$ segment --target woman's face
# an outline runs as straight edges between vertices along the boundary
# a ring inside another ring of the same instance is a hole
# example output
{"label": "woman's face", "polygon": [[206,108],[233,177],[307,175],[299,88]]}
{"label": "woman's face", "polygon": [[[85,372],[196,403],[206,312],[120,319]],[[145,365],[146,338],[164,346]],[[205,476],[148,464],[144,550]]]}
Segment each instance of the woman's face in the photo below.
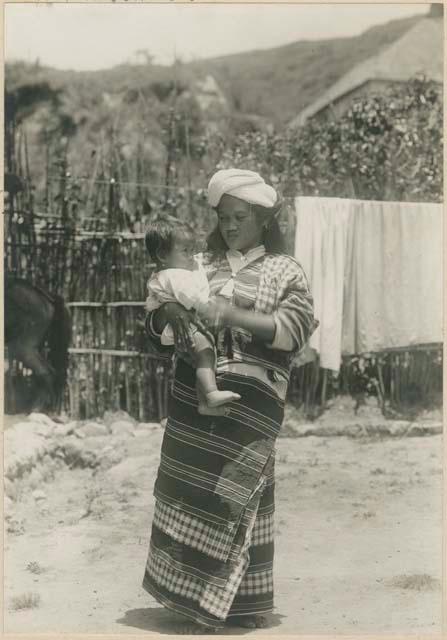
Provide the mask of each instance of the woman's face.
{"label": "woman's face", "polygon": [[263,220],[261,215],[254,212],[252,207],[247,203],[231,195],[225,194],[221,199],[217,208],[218,222],[219,229],[224,240],[229,248],[243,252],[262,244],[263,230]]}

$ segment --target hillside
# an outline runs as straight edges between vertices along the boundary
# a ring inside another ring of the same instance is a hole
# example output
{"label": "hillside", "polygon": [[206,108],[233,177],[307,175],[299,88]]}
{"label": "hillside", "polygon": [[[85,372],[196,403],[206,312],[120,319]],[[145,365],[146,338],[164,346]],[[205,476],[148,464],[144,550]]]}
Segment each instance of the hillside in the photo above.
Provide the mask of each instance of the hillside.
{"label": "hillside", "polygon": [[[421,18],[416,16],[373,27],[359,36],[318,41],[301,41],[277,48],[230,55],[177,66],[176,77],[181,84],[188,84],[195,78],[208,74],[213,75],[226,95],[231,110],[241,113],[252,113],[267,117],[279,126],[286,123],[300,110],[312,102],[330,85],[357,64],[371,56],[397,39]],[[62,71],[49,68],[21,64],[17,65],[6,65],[6,87],[10,89],[25,83],[48,81],[51,86],[61,88],[63,92],[80,90],[91,95],[92,101],[103,93],[115,94],[140,89],[144,94],[153,93],[163,100],[163,94],[174,78],[174,68],[152,65],[121,65],[108,70],[91,72]]]}
{"label": "hillside", "polygon": [[[234,134],[249,131],[270,131],[273,125],[278,132],[304,107],[311,103],[339,78],[356,65],[398,39],[421,18],[417,16],[377,26],[356,37],[310,42],[298,42],[273,49],[236,54],[184,64],[180,62],[173,66],[149,65],[122,65],[106,70],[91,72],[55,69],[19,62],[5,65],[6,107],[6,167],[15,172],[12,152],[13,128],[10,113],[15,112],[15,122],[25,121],[30,172],[39,193],[44,190],[46,177],[55,173],[58,158],[66,152],[70,171],[86,179],[98,171],[108,175],[112,169],[110,163],[118,164],[119,180],[138,181],[142,179],[159,184],[164,183],[168,171],[177,173],[178,184],[184,184],[219,161],[222,151],[218,141],[215,150],[207,133],[217,131],[228,144]],[[175,96],[175,125],[169,113]],[[209,87],[217,89],[216,95],[210,95]],[[42,161],[45,148],[46,164]]]}
{"label": "hillside", "polygon": [[379,50],[395,41],[418,21],[421,17],[412,17],[377,26],[356,37],[313,41],[301,41],[270,50],[263,50],[211,59],[190,65],[195,71],[212,73],[232,101],[234,107],[241,112],[255,113],[271,118],[276,124],[283,124],[290,120],[296,113],[315,100],[319,95],[344,74],[360,62],[376,54]]}

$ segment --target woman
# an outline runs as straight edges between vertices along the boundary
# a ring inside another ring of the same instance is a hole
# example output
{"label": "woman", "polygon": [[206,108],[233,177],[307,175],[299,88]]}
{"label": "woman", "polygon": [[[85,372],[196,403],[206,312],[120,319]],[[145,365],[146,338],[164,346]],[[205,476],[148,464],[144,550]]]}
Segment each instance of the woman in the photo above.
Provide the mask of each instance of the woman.
{"label": "woman", "polygon": [[[282,421],[292,355],[303,347],[316,326],[309,289],[302,269],[291,257],[284,255],[277,217],[281,207],[276,191],[254,172],[231,169],[216,172],[208,185],[208,201],[217,214],[217,226],[208,239],[208,252],[204,257],[212,295],[218,296],[201,320],[215,337],[217,353],[217,378],[219,388],[238,393],[242,398],[214,417],[198,414],[194,369],[181,357],[177,361],[154,496],[156,500],[150,548],[143,583],[144,588],[166,607],[183,615],[187,622],[178,630],[183,633],[209,633],[227,623],[250,628],[266,626],[265,614],[273,610],[273,573],[274,446]],[[190,314],[176,303],[168,303],[147,317],[148,335],[156,342],[168,321],[173,328],[177,349],[184,352],[192,342],[189,333]]]}

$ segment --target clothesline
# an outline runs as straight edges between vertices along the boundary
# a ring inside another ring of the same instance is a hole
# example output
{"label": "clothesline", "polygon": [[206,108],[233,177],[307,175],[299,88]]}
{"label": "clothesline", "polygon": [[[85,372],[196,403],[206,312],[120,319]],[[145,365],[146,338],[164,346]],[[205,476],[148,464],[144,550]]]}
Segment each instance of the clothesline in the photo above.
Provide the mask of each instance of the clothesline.
{"label": "clothesline", "polygon": [[[53,182],[59,182],[64,179],[70,179],[75,181],[88,182],[92,184],[115,185],[123,185],[149,187],[159,189],[164,189],[181,192],[183,191],[200,192],[204,195],[206,194],[206,188],[182,186],[173,186],[164,184],[160,184],[148,182],[126,181],[113,178],[105,180],[95,179],[93,180],[87,177],[74,176],[68,173],[65,177],[57,176],[50,176],[46,179]],[[282,196],[284,200],[294,200],[296,196]]]}
{"label": "clothesline", "polygon": [[78,176],[74,176],[70,174],[66,174],[65,176],[48,176],[47,180],[54,182],[59,182],[65,179],[70,179],[76,181],[81,181],[96,184],[112,185],[119,184],[123,185],[142,186],[149,187],[172,190],[179,189],[194,191],[206,191],[203,189],[198,189],[190,187],[180,187],[163,184],[160,184],[147,182],[125,181],[113,178],[107,179],[106,180],[96,179],[92,180],[91,178]]}
{"label": "clothesline", "polygon": [[[46,221],[49,219],[59,220],[63,217],[62,213],[43,212],[41,211],[37,212],[30,210],[15,209],[12,211],[2,211],[3,215],[8,216],[16,216],[19,218],[25,216],[27,216]],[[83,216],[83,221],[89,221],[89,220],[97,222],[107,222],[107,218],[103,217]]]}
{"label": "clothesline", "polygon": [[[103,231],[71,230],[67,231],[66,227],[57,227],[59,228],[47,229],[36,228],[35,231],[37,235],[59,235],[62,233],[66,233],[66,235],[71,235],[75,240],[92,239],[104,239],[133,240],[131,241],[140,240],[144,240],[145,236],[145,232],[130,232],[124,231],[120,232],[112,231]],[[23,246],[21,243],[16,246]]]}

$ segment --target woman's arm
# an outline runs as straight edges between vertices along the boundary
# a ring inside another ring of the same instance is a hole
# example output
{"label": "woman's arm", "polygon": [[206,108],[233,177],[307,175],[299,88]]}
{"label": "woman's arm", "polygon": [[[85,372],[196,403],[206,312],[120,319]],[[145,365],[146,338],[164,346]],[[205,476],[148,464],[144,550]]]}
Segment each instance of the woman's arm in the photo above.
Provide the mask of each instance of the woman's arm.
{"label": "woman's arm", "polygon": [[260,340],[264,342],[271,343],[274,339],[276,331],[276,324],[273,314],[262,314],[251,311],[240,309],[236,307],[230,307],[224,314],[224,324],[227,326],[237,327],[247,331]]}
{"label": "woman's arm", "polygon": [[315,318],[313,300],[306,277],[302,268],[296,261],[289,259],[286,270],[280,280],[279,287],[280,291],[278,308],[273,312],[276,325],[276,333],[275,338],[269,346],[274,349],[289,351],[300,351],[305,345],[319,324]]}
{"label": "woman's arm", "polygon": [[249,332],[261,341],[272,342],[274,338],[276,330],[275,320],[273,315],[258,313],[233,306],[221,298],[218,297],[212,302],[199,308],[198,313],[205,326],[209,328],[213,331],[218,331],[225,327],[237,327],[245,330]]}
{"label": "woman's arm", "polygon": [[157,335],[161,335],[161,334],[168,323],[166,307],[171,303],[166,303],[148,314],[148,319],[149,325],[153,332]]}
{"label": "woman's arm", "polygon": [[218,298],[208,306],[203,315],[204,321],[215,331],[227,326],[238,327],[252,333],[255,337],[264,342],[271,348],[286,351],[301,350],[318,325],[313,312],[313,302],[304,273],[299,265],[294,261],[288,261],[286,270],[278,284],[278,288],[280,292],[278,307],[270,314],[258,313],[237,308]]}

